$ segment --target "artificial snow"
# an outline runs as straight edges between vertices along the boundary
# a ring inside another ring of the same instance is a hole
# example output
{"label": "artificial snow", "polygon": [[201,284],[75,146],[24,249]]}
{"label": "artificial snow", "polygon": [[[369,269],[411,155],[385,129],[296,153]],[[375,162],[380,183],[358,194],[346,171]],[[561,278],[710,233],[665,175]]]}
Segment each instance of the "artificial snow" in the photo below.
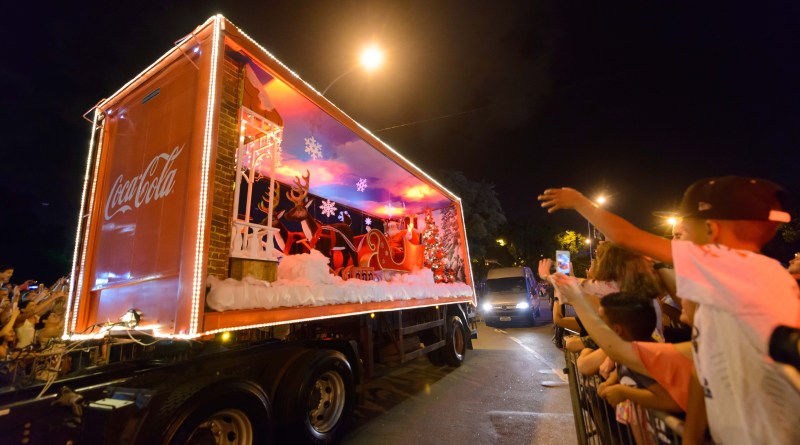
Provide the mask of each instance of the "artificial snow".
{"label": "artificial snow", "polygon": [[282,307],[317,306],[334,304],[391,301],[430,298],[440,298],[472,296],[472,288],[464,283],[434,283],[432,270],[424,268],[408,274],[397,274],[389,281],[364,281],[356,279],[344,280],[329,273],[328,258],[313,249],[310,254],[297,254],[284,257],[278,265],[278,279],[272,283],[246,276],[242,281],[230,278],[223,280],[213,276],[208,276],[208,284],[211,288],[206,299],[208,306],[217,311],[260,308],[269,309]]}

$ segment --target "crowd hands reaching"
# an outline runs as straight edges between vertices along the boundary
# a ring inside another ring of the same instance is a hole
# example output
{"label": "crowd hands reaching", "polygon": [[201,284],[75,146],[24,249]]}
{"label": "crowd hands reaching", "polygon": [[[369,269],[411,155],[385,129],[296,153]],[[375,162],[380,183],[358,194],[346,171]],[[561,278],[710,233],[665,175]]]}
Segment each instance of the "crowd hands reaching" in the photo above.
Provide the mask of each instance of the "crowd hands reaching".
{"label": "crowd hands reaching", "polygon": [[[64,276],[48,287],[30,279],[17,286],[10,283],[15,268],[7,265],[0,265],[0,388],[12,385],[17,376],[30,373],[35,358],[47,352],[63,333],[67,298],[67,280]],[[50,374],[33,372],[33,378],[46,379]]]}
{"label": "crowd hands reaching", "polygon": [[[761,247],[774,236],[780,223],[789,222],[784,191],[773,183],[759,179],[730,176],[700,180],[686,190],[680,207],[681,220],[675,227],[672,241],[649,233],[597,206],[573,188],[547,189],[537,198],[548,212],[574,208],[600,230],[608,240],[599,246],[586,278],[551,272],[552,260],[544,259],[539,263],[539,276],[555,285],[554,324],[581,334],[566,339],[565,348],[578,354],[577,370],[584,375],[598,374],[605,380],[597,387],[597,394],[616,407],[618,421],[633,403],[641,407],[684,414],[683,443],[752,444],[800,443],[800,353],[797,348],[800,343],[800,259],[797,254],[786,269],[777,261],[760,254]],[[569,317],[562,313],[562,305],[571,305],[578,317]]]}

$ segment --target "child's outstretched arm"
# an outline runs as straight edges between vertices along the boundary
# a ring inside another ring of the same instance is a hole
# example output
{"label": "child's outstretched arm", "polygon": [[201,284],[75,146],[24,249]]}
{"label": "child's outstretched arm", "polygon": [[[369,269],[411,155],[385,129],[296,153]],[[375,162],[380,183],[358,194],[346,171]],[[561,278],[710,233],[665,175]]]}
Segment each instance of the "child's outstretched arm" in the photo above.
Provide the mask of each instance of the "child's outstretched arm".
{"label": "child's outstretched arm", "polygon": [[614,360],[643,375],[650,376],[649,372],[634,351],[632,344],[618,336],[599,316],[585,297],[575,278],[569,277],[562,274],[555,274],[555,283],[562,296],[562,299],[566,299],[573,307],[579,316],[582,323],[597,344]]}
{"label": "child's outstretched arm", "polygon": [[672,263],[672,257],[670,241],[637,228],[622,218],[602,209],[576,190],[569,188],[551,188],[544,191],[538,198],[542,207],[547,208],[549,213],[562,209],[574,209],[587,219],[611,241],[622,246],[667,263]]}

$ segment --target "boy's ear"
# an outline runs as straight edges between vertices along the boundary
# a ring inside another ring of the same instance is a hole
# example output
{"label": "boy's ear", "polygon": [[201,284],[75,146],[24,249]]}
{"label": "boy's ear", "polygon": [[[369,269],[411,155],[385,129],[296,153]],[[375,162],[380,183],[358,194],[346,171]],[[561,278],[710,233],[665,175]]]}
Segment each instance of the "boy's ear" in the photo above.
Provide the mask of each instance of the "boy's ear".
{"label": "boy's ear", "polygon": [[715,221],[711,220],[706,220],[705,222],[708,236],[710,241],[714,242],[718,239],[720,228],[719,224]]}

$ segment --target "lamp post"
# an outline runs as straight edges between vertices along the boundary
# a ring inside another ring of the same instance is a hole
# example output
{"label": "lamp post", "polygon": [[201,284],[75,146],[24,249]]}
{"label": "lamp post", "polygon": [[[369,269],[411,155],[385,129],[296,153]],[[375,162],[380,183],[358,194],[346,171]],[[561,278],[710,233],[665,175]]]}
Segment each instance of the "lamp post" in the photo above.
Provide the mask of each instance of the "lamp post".
{"label": "lamp post", "polygon": [[[597,239],[596,229],[593,237],[591,222],[587,221],[587,235],[586,243],[589,248],[589,256],[591,260],[592,254],[592,247],[591,242],[592,238]],[[603,206],[607,200],[606,196],[601,195],[596,198],[595,202],[596,202],[598,206]]]}
{"label": "lamp post", "polygon": [[367,71],[372,71],[378,68],[383,63],[383,52],[378,47],[373,45],[363,50],[360,57],[359,63],[355,65],[338,76],[329,83],[321,93],[324,96],[331,87],[342,78],[353,72],[358,68],[361,67]]}

